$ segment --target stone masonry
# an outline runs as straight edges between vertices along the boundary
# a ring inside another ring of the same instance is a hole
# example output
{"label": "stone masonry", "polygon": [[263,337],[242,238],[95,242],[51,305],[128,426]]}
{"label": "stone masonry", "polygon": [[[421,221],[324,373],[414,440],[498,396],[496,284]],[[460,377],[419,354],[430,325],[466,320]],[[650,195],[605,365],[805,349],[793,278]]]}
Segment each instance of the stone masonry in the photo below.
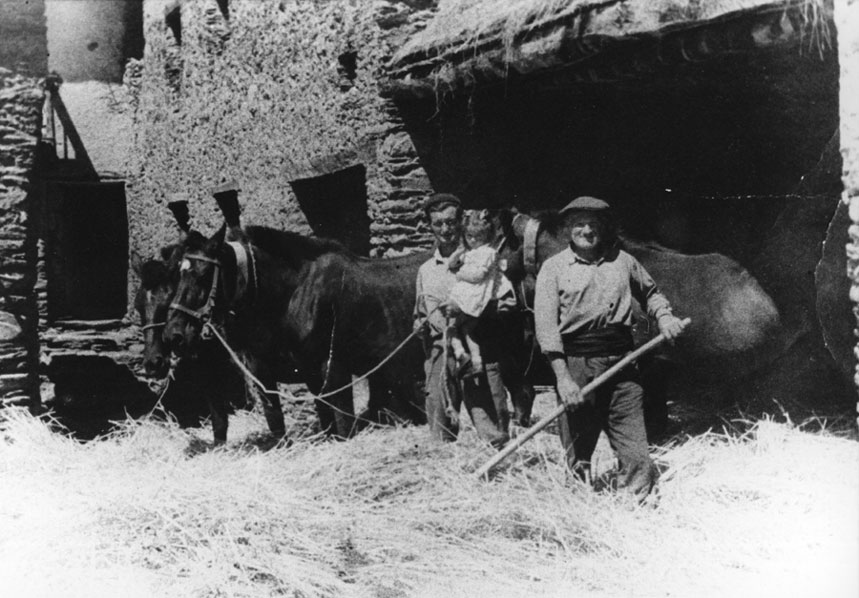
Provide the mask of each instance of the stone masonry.
{"label": "stone masonry", "polygon": [[[838,42],[840,70],[840,131],[841,151],[843,162],[842,179],[844,187],[843,201],[848,205],[850,218],[852,223],[848,230],[850,241],[846,248],[847,254],[847,273],[851,280],[850,298],[854,304],[854,313],[859,321],[859,2],[852,0],[835,0],[835,18],[839,37]],[[859,388],[859,366],[854,381]],[[854,352],[859,359],[859,344]],[[855,332],[859,336],[859,323]]]}
{"label": "stone masonry", "polygon": [[27,215],[32,199],[32,182],[36,163],[44,97],[42,79],[47,70],[47,44],[44,3],[40,0],[5,0],[0,6],[0,286],[0,405],[21,404],[36,409],[39,403],[37,368],[38,352],[37,312],[34,289],[35,279],[35,244]]}

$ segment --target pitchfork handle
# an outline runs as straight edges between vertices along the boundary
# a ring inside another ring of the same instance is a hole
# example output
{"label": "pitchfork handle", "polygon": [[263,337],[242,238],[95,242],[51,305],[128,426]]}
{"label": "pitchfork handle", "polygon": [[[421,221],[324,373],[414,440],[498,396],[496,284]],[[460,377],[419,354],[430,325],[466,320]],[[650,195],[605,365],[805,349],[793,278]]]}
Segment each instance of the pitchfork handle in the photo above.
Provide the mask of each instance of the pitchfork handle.
{"label": "pitchfork handle", "polygon": [[[492,468],[514,452],[568,409],[568,404],[560,404],[552,411],[549,416],[540,421],[507,445],[476,471],[477,478],[484,478]],[[613,366],[608,369],[581,389],[581,394],[585,395],[591,392],[632,362],[667,340],[664,335],[660,334],[624,357]],[[685,318],[681,323],[683,329],[690,324],[691,318]]]}

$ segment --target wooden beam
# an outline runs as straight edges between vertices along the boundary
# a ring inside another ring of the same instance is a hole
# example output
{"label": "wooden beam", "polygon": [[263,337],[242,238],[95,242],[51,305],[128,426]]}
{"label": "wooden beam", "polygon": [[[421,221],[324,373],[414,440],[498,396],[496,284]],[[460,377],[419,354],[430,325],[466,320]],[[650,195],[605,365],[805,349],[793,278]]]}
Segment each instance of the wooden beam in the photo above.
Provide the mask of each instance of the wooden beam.
{"label": "wooden beam", "polygon": [[99,180],[98,174],[86,150],[82,140],[59,93],[59,81],[54,77],[48,77],[46,80],[46,88],[49,94],[51,108],[56,114],[60,121],[65,135],[67,136],[73,147],[75,152],[75,159],[81,163],[88,174],[92,176],[94,180]]}

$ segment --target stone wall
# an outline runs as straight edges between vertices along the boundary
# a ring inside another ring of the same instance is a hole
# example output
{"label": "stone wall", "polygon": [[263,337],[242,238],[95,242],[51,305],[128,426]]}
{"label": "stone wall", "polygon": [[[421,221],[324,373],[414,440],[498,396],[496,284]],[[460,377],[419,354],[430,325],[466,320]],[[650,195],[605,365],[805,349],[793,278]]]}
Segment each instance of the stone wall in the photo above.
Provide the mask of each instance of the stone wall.
{"label": "stone wall", "polygon": [[[136,105],[134,162],[127,167],[131,249],[145,256],[154,255],[160,245],[174,241],[176,232],[164,200],[171,191],[191,194],[192,225],[209,235],[221,224],[208,188],[233,177],[242,185],[243,220],[310,234],[314,230],[302,211],[290,184],[295,181],[327,175],[358,165],[365,167],[371,255],[382,256],[407,252],[429,244],[429,237],[421,227],[418,205],[429,190],[429,182],[393,106],[379,95],[379,81],[395,47],[425,22],[436,2],[423,0],[361,2],[334,0],[328,2],[232,0],[226,16],[214,0],[189,0],[179,4],[169,0],[146,0],[144,19],[146,46],[143,61],[126,77]],[[174,29],[177,10],[181,20],[181,45]],[[166,14],[173,14],[173,28],[167,23]]]}
{"label": "stone wall", "polygon": [[38,354],[37,312],[34,292],[35,276],[35,241],[29,226],[28,215],[35,191],[32,184],[40,132],[44,94],[41,82],[47,70],[47,45],[44,4],[41,0],[6,0],[0,4],[0,285],[0,404],[27,404],[34,408],[39,404],[37,368]]}
{"label": "stone wall", "polygon": [[[835,0],[835,19],[838,32],[839,61],[840,65],[840,130],[841,152],[843,162],[842,177],[844,187],[843,202],[849,206],[849,216],[852,223],[848,230],[850,241],[846,248],[847,254],[847,274],[851,280],[850,297],[854,304],[854,313],[859,323],[859,3],[852,0]],[[857,367],[854,381],[859,388],[859,367]],[[859,358],[859,344],[855,354]],[[859,324],[857,325],[857,333],[859,336]]]}

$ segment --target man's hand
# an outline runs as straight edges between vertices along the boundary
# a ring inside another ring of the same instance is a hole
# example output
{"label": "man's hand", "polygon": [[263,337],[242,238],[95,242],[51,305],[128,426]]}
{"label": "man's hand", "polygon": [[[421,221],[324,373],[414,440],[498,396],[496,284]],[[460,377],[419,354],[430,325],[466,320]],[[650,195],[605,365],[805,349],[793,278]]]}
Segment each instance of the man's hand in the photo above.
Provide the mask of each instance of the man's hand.
{"label": "man's hand", "polygon": [[561,400],[571,409],[575,409],[584,402],[584,398],[579,387],[569,375],[563,376],[557,380],[557,390]]}
{"label": "man's hand", "polygon": [[463,256],[467,249],[460,247],[453,252],[450,256],[448,262],[448,269],[453,272],[456,272],[462,266]]}
{"label": "man's hand", "polygon": [[658,323],[658,327],[660,332],[669,342],[673,342],[684,330],[684,325],[682,321],[674,315],[666,314],[659,318]]}
{"label": "man's hand", "polygon": [[559,353],[550,353],[549,356],[550,365],[555,375],[556,381],[556,387],[560,400],[570,408],[575,409],[584,402],[584,398],[578,385],[573,379],[567,367],[566,360],[563,354]]}

